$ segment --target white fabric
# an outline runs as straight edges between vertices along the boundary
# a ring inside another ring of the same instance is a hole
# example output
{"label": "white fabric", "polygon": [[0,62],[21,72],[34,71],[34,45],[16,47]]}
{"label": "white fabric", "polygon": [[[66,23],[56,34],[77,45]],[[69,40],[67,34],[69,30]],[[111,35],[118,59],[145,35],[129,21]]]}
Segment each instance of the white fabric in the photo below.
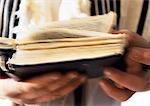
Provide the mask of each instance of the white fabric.
{"label": "white fabric", "polygon": [[[17,14],[20,18],[19,26],[16,29],[21,31],[27,28],[27,29],[31,27],[33,27],[32,28],[37,26],[42,25],[49,22],[56,21],[66,20],[76,18],[84,17],[90,15],[90,4],[89,0],[43,0],[45,1],[39,0],[22,0],[20,7],[20,9],[17,13]],[[118,106],[121,104],[117,102],[116,102],[105,94],[100,88],[98,85],[98,79],[93,79],[95,80],[89,80],[87,90],[86,92],[88,96],[83,97],[88,100],[84,101],[86,102],[87,106]],[[44,104],[39,105],[41,106],[62,106],[63,104],[61,104],[62,99],[60,100],[59,100]],[[70,97],[64,104],[66,106],[69,105],[67,106],[73,105],[73,98]],[[93,86],[95,90],[91,89],[88,89],[91,87],[89,86]],[[17,37],[18,39],[23,36],[18,36]],[[18,34],[19,35],[19,32],[17,32]],[[94,98],[97,97],[97,99]],[[88,98],[85,97],[90,97]],[[98,98],[97,96],[98,94]],[[41,8],[38,8],[39,7]],[[99,98],[100,97],[102,98]]]}
{"label": "white fabric", "polygon": [[[120,29],[128,29],[132,31],[136,32],[138,23],[139,21],[140,16],[142,8],[143,0],[122,0],[121,3],[121,19],[120,23],[121,21],[120,27],[121,25]],[[123,106],[150,106],[150,91],[146,91],[148,92],[141,92],[137,93],[127,101],[123,102],[122,105]],[[143,32],[143,36],[146,40],[150,42],[150,3],[149,1],[149,6],[146,20]]]}
{"label": "white fabric", "polygon": [[[68,20],[70,19],[83,17],[91,15],[90,14],[90,4],[89,0],[21,0],[19,11],[16,12],[17,16],[20,18],[19,23],[19,24],[14,30],[14,32],[20,35],[21,31],[29,28],[33,28],[37,26],[44,25],[42,24],[49,23],[55,21]],[[47,103],[41,104],[36,105],[39,106],[62,106],[62,105],[66,106],[70,106],[74,104],[73,100],[73,96],[69,95],[69,97],[55,101]],[[22,37],[23,36],[17,36],[18,39]],[[68,99],[66,100],[64,102],[64,99]],[[63,103],[65,104],[62,104]]]}
{"label": "white fabric", "polygon": [[120,25],[120,29],[128,29],[132,31],[136,32],[139,20],[141,13],[142,6],[143,2],[143,0],[121,0],[121,16]]}
{"label": "white fabric", "polygon": [[[57,0],[22,0],[20,7],[20,9],[18,12],[18,16],[20,17],[19,30],[24,30],[20,28],[29,28],[32,26],[40,25],[49,22],[63,20],[69,19],[82,17],[88,15],[89,15],[89,6],[90,4],[88,0],[61,0],[63,1]],[[121,27],[119,28],[124,28],[129,29],[133,31],[136,31],[137,27],[137,23],[138,23],[141,10],[142,2],[144,0],[121,0]],[[114,101],[110,98],[103,92],[101,90],[99,86],[98,85],[98,80],[100,79],[94,79],[89,81],[87,86],[85,98],[86,97],[86,103],[84,103],[88,106],[116,106],[120,105],[119,103]],[[149,97],[150,99],[150,92],[145,92],[141,93],[138,93],[135,95],[129,100],[123,103],[122,106],[150,106]],[[144,33],[144,38],[149,39],[150,37],[150,29],[149,31],[150,25],[150,9],[149,7],[148,15],[145,26],[143,27],[145,28]],[[57,100],[54,104],[54,101],[51,106],[59,106]],[[47,105],[42,105],[45,106],[50,106],[49,104],[45,104]],[[74,98],[71,98],[71,103],[73,103],[72,100]],[[37,14],[34,14],[35,11],[37,11]],[[144,98],[148,98],[149,99],[144,99]],[[116,7],[116,5],[113,6]],[[67,103],[69,103],[68,100]],[[112,0],[115,1],[117,0]],[[72,104],[67,104],[70,105]]]}
{"label": "white fabric", "polygon": [[95,79],[88,80],[88,81],[85,87],[86,91],[85,92],[85,103],[86,105],[84,106],[121,106],[121,103],[114,100],[106,95],[100,87],[99,84],[99,80],[101,79],[97,78]]}
{"label": "white fabric", "polygon": [[15,13],[17,6],[18,0],[14,0],[13,5],[11,16],[10,20],[9,31],[9,38],[14,38],[12,37],[13,35],[13,30],[15,18]]}
{"label": "white fabric", "polygon": [[[15,28],[15,33],[20,33],[17,31],[21,31],[27,28],[31,28],[42,25],[46,23],[49,23],[53,21],[58,21],[71,19],[75,18],[84,17],[90,15],[90,4],[89,0],[22,0],[21,2],[19,12],[18,10],[17,14],[20,19],[18,27]],[[17,36],[17,38],[20,38],[22,36]]]}
{"label": "white fabric", "polygon": [[[1,0],[0,3],[0,30],[2,26],[2,14],[4,6],[4,0]],[[1,29],[0,32],[1,34]]]}
{"label": "white fabric", "polygon": [[3,18],[4,24],[3,25],[4,29],[2,33],[3,38],[4,37],[7,30],[8,22],[8,15],[9,3],[11,1],[7,0],[5,4],[6,5],[4,9],[4,20]]}
{"label": "white fabric", "polygon": [[[150,42],[150,8],[149,6],[148,11],[145,24],[144,27],[143,36],[146,40]],[[150,7],[150,3],[149,1],[149,5]]]}

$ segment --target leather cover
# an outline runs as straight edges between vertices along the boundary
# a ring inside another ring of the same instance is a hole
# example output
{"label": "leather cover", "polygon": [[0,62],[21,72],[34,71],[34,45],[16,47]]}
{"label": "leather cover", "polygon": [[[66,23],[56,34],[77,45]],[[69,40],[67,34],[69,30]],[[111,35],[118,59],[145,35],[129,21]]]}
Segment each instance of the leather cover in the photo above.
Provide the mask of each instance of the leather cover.
{"label": "leather cover", "polygon": [[79,73],[83,73],[87,74],[89,78],[95,78],[101,76],[103,72],[103,68],[107,66],[109,66],[116,65],[120,67],[121,66],[120,64],[119,66],[122,55],[118,55],[114,56],[111,56],[102,58],[92,59],[88,59],[73,61],[64,62],[54,63],[41,64],[31,65],[23,65],[23,66],[11,64],[7,64],[7,66],[8,72],[6,74],[11,77],[12,77],[17,80],[22,80],[30,78],[34,76],[40,75],[46,73],[56,71],[60,71],[58,72],[64,73],[66,72],[75,70],[79,72]]}

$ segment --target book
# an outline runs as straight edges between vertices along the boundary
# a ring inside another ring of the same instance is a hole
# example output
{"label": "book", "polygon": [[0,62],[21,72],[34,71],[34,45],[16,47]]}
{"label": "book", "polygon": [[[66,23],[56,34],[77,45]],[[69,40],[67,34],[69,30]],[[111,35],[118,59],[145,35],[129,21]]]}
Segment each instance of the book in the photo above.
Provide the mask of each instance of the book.
{"label": "book", "polygon": [[125,40],[127,36],[126,34],[110,34],[109,32],[113,29],[116,17],[115,13],[111,12],[111,13],[105,15],[99,16],[89,17],[81,19],[76,19],[68,21],[56,22],[38,27],[25,30],[17,36],[23,36],[25,37],[16,39],[4,38],[0,38],[1,63],[1,67],[4,72],[9,76],[17,80],[21,80],[29,78],[46,73],[54,71],[58,71],[63,73],[67,72],[71,70],[76,70],[79,72],[87,74],[91,78],[99,77],[102,73],[102,67],[106,66],[110,66],[117,62],[124,53],[124,48],[127,44]]}

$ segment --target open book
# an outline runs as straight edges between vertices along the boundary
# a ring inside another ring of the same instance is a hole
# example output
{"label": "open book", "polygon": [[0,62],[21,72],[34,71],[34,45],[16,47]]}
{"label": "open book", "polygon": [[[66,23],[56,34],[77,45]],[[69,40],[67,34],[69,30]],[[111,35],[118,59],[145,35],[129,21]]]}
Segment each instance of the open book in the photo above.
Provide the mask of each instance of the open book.
{"label": "open book", "polygon": [[127,34],[112,34],[106,33],[111,31],[114,25],[114,21],[116,17],[115,13],[111,13],[102,16],[90,17],[82,19],[77,19],[70,21],[60,22],[56,22],[41,27],[35,28],[23,32],[28,36],[15,40],[16,39],[0,38],[0,48],[1,52],[7,52],[1,54],[7,54],[10,50],[15,51],[5,64],[5,67],[1,65],[1,68],[10,76],[17,79],[23,79],[31,77],[44,73],[54,71],[60,71],[62,72],[70,70],[75,70],[86,73],[91,77],[95,77],[101,74],[99,71],[101,66],[105,66],[114,64],[120,57],[123,54],[126,43],[125,39]]}

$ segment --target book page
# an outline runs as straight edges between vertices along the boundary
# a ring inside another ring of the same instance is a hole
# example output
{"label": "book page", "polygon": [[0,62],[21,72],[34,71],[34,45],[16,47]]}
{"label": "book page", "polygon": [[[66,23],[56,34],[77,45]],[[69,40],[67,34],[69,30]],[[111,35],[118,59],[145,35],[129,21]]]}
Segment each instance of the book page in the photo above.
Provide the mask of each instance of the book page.
{"label": "book page", "polygon": [[14,39],[8,38],[4,38],[0,37],[0,49],[14,49],[16,46],[16,40]]}
{"label": "book page", "polygon": [[39,32],[42,32],[43,37],[43,39],[45,34],[45,39],[48,35],[51,39],[59,39],[71,37],[74,38],[86,37],[86,35],[84,36],[82,35],[81,37],[80,33],[76,34],[75,33],[77,32],[74,32],[74,35],[68,34],[68,32],[65,33],[65,31],[60,33],[58,32],[60,31],[54,32],[50,32],[50,29],[59,28],[70,29],[74,30],[78,30],[83,31],[81,30],[89,31],[102,32],[106,33],[110,32],[115,24],[116,18],[116,14],[112,12],[109,13],[104,15],[96,16],[92,16],[85,18],[78,19],[74,19],[66,21],[53,22],[46,25],[41,26],[34,28],[30,28],[23,31],[25,32],[21,32],[18,36],[24,36],[23,38],[21,37],[20,39],[32,38],[32,36],[36,36],[36,39],[41,39],[40,36]]}
{"label": "book page", "polygon": [[104,15],[94,16],[86,17],[88,18],[75,19],[67,21],[54,22],[50,24],[46,25],[42,28],[66,28],[72,29],[85,30],[91,31],[102,32],[106,32],[104,33],[110,32],[115,25],[116,23],[116,14],[112,12],[109,13]]}
{"label": "book page", "polygon": [[86,59],[91,59],[105,57],[114,55],[118,55],[123,53],[123,49],[122,48],[126,45],[122,44],[109,44],[107,45],[96,45],[88,46],[72,47],[62,48],[48,49],[34,50],[30,51],[26,50],[20,50],[15,53],[11,59],[9,59],[8,63],[12,64],[21,65],[41,64],[46,63],[52,63],[59,62],[70,61]]}
{"label": "book page", "polygon": [[25,44],[32,43],[45,42],[50,41],[52,42],[57,41],[55,42],[62,41],[80,41],[87,40],[87,41],[91,39],[99,40],[110,39],[117,38],[115,39],[121,38],[127,36],[124,34],[111,34],[99,32],[92,31],[82,30],[83,31],[79,30],[73,29],[56,28],[51,28],[53,29],[48,29],[45,31],[40,31],[32,32],[31,34],[27,34],[31,36],[25,37],[23,38],[25,39],[21,39],[17,40],[18,42],[18,44]]}

